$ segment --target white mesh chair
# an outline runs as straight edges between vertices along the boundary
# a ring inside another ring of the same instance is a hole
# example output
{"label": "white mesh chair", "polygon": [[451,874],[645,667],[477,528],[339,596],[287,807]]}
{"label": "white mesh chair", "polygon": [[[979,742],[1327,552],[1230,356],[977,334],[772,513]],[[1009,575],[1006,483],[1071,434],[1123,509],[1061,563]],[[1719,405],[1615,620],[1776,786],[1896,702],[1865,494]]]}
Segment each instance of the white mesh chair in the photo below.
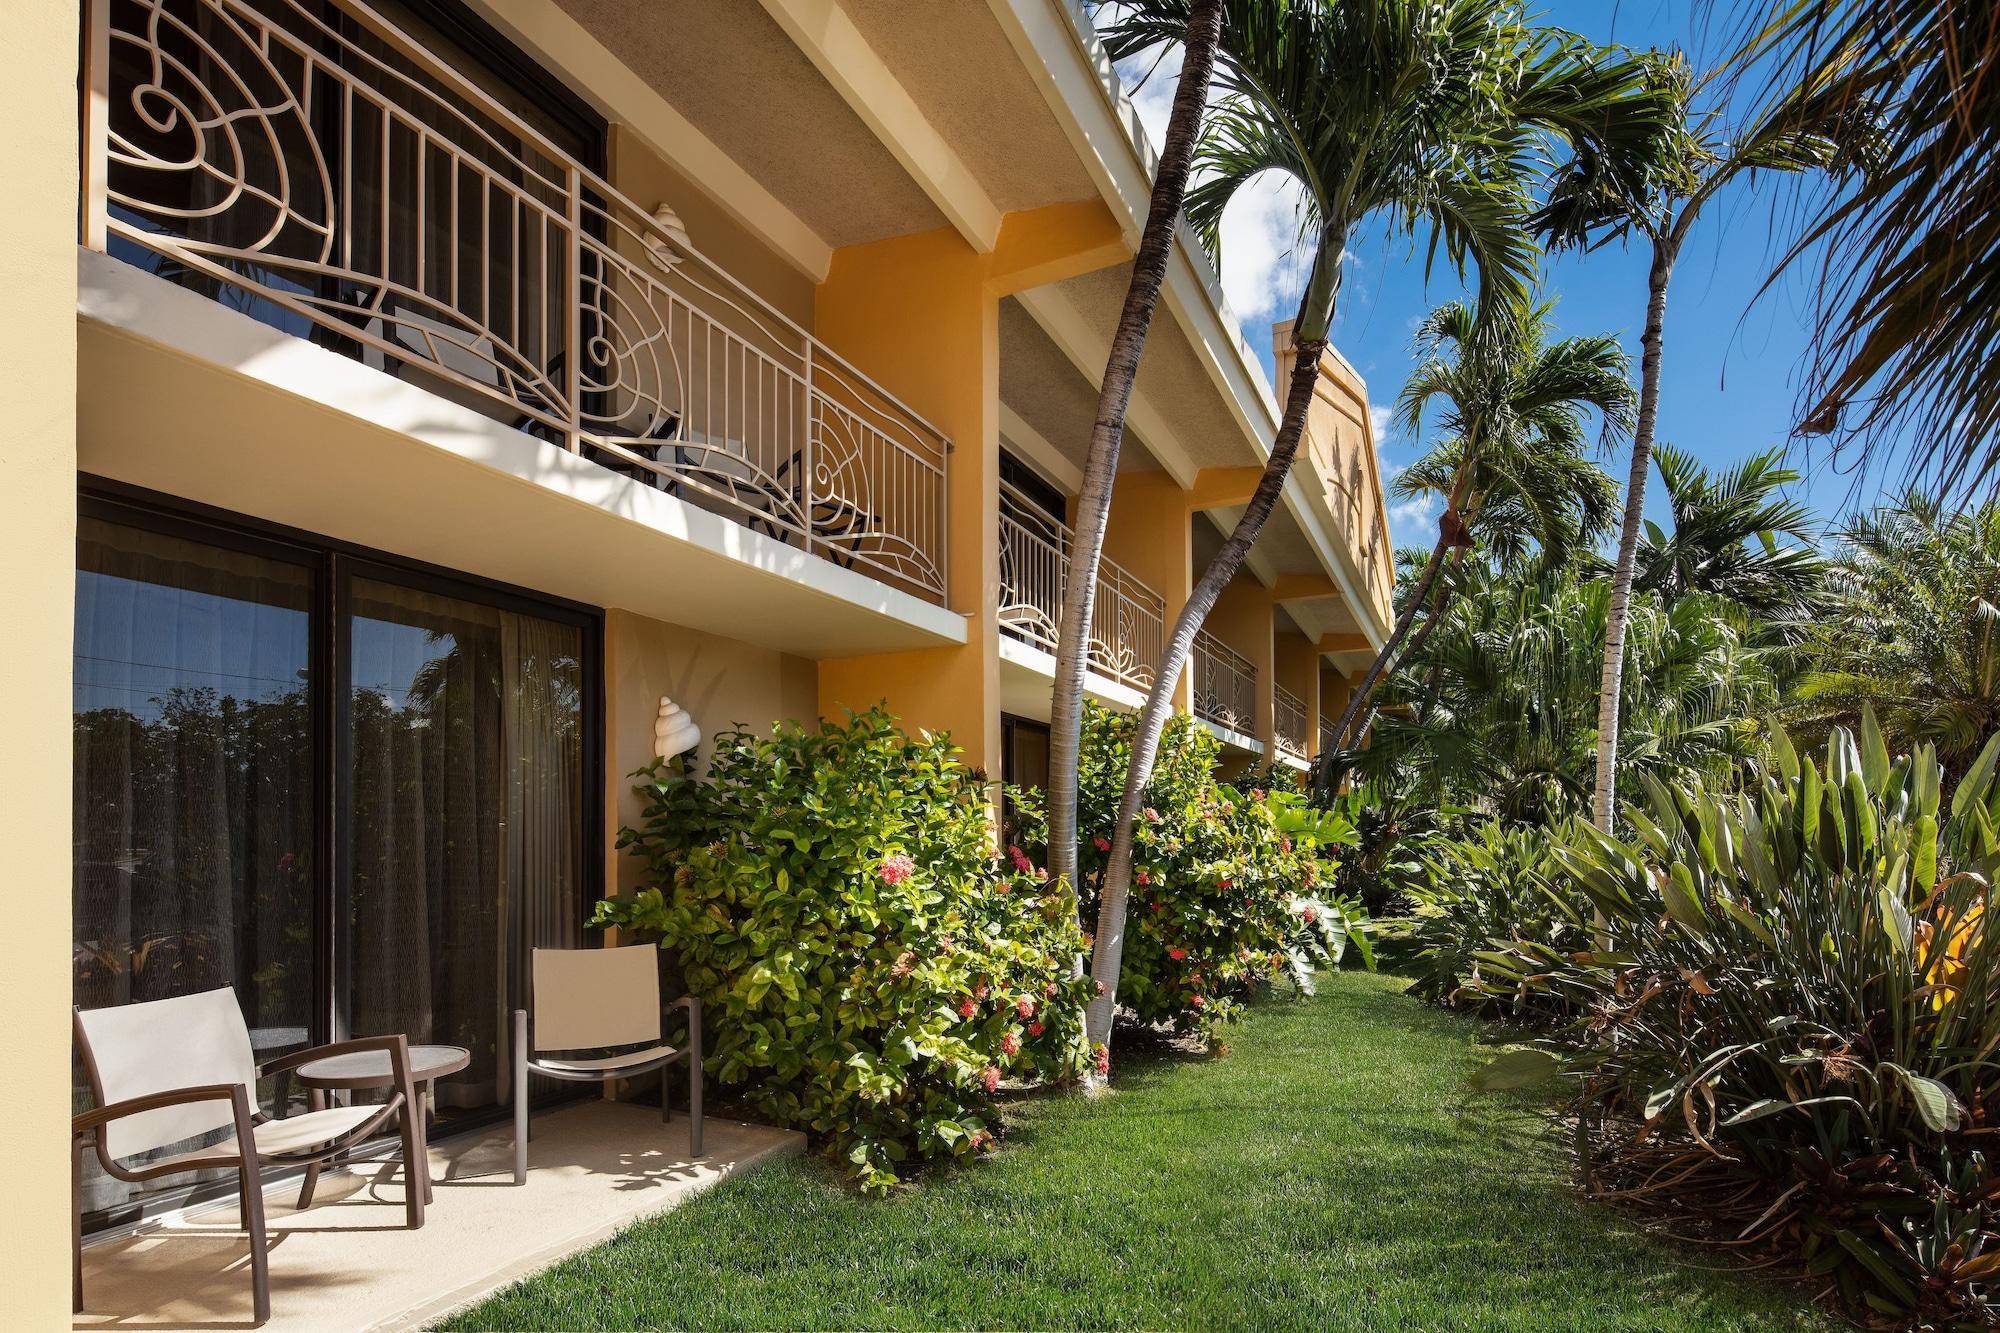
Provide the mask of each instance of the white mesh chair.
{"label": "white mesh chair", "polygon": [[[404,1035],[361,1038],[288,1054],[259,1065],[233,989],[219,989],[156,1001],[75,1012],[75,1037],[96,1107],[72,1118],[73,1218],[73,1305],[83,1310],[81,1188],[83,1155],[94,1149],[101,1167],[114,1178],[135,1183],[209,1168],[236,1172],[240,1223],[249,1234],[255,1315],[259,1323],[269,1318],[269,1280],[261,1175],[265,1166],[324,1165],[366,1138],[403,1108],[417,1106]],[[257,1081],[315,1059],[352,1051],[387,1051],[396,1083],[384,1104],[323,1109],[283,1118],[268,1117],[258,1104]],[[415,1115],[400,1116],[409,1228],[424,1223],[424,1182],[415,1173],[424,1141]],[[125,1159],[227,1130],[222,1141],[134,1165],[122,1164]]]}
{"label": "white mesh chair", "polygon": [[[671,1121],[667,1066],[684,1059],[688,1064],[691,1155],[702,1157],[701,1013],[698,998],[691,995],[661,1006],[657,947],[645,944],[612,948],[532,950],[530,1009],[514,1011],[514,1183],[525,1184],[529,1130],[528,1076],[531,1072],[560,1080],[601,1083],[661,1070],[662,1123]],[[666,1012],[678,1008],[686,1009],[687,1041],[679,1048],[663,1043]]]}

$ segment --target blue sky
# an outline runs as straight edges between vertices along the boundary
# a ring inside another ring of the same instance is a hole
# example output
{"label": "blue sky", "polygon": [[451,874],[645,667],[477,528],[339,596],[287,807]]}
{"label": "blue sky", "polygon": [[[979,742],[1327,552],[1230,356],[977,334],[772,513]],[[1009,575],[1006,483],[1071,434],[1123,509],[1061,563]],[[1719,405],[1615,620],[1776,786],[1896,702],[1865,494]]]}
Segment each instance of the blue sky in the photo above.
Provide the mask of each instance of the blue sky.
{"label": "blue sky", "polygon": [[[1755,299],[1787,237],[1785,192],[1738,185],[1708,206],[1681,257],[1668,300],[1659,436],[1720,469],[1755,451],[1787,443],[1808,327],[1804,284],[1789,279]],[[1464,290],[1454,274],[1440,266],[1426,286],[1422,251],[1377,235],[1359,237],[1351,250],[1335,327],[1335,342],[1367,380],[1379,424],[1415,360],[1410,335],[1427,310]],[[1294,313],[1307,257],[1293,247],[1296,224],[1287,189],[1272,179],[1257,184],[1233,205],[1224,228],[1222,263],[1225,290],[1253,348],[1269,347],[1261,328]],[[1610,332],[1621,336],[1637,370],[1649,250],[1637,244],[1557,257],[1546,266],[1545,293],[1556,300],[1555,319],[1561,334]],[[1641,47],[1680,47],[1703,69],[1715,54],[1699,23],[1693,0],[1542,0],[1543,21],[1601,40]],[[1831,465],[1825,446],[1794,443],[1787,458],[1804,475],[1794,494],[1829,521],[1881,492],[1881,477],[1858,478]],[[1392,533],[1397,544],[1429,544],[1436,534],[1434,502],[1392,504]],[[1173,78],[1157,76],[1136,94],[1142,115],[1157,136],[1163,126]],[[1384,432],[1378,438],[1385,478],[1420,454],[1422,442]],[[1648,517],[1665,520],[1656,472],[1648,484]],[[1622,482],[1627,466],[1621,450],[1604,464]],[[1170,60],[1161,75],[1177,73]]]}

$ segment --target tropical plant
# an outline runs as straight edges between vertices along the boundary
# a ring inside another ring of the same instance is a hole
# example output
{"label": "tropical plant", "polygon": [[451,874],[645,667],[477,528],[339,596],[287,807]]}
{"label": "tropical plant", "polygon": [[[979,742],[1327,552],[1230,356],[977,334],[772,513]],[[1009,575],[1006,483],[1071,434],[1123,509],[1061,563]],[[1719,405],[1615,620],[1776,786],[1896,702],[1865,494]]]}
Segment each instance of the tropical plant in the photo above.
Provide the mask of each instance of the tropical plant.
{"label": "tropical plant", "polygon": [[1946,804],[1942,768],[1929,744],[1893,758],[1868,710],[1857,733],[1837,727],[1817,765],[1775,730],[1766,764],[1734,791],[1646,781],[1646,806],[1626,811],[1636,835],[1624,841],[1585,827],[1553,851],[1562,877],[1598,914],[1602,945],[1582,950],[1521,940],[1487,979],[1496,992],[1547,995],[1584,1017],[1560,1040],[1500,1060],[1483,1081],[1512,1084],[1548,1070],[1569,1075],[1596,1184],[1623,1197],[1674,1203],[1720,1238],[1792,1252],[1857,1308],[1926,1329],[1990,1325],[2000,1270],[2000,1185],[1983,1148],[2000,1114],[2000,939],[1983,920],[2000,854],[2000,735],[1991,740]]}
{"label": "tropical plant", "polygon": [[[1448,572],[1477,541],[1502,565],[1517,563],[1534,550],[1551,563],[1562,563],[1605,528],[1616,496],[1609,478],[1587,458],[1589,416],[1599,417],[1605,438],[1630,431],[1632,399],[1624,354],[1611,335],[1576,337],[1549,342],[1551,303],[1506,309],[1483,326],[1472,307],[1453,301],[1432,312],[1418,332],[1418,345],[1426,353],[1398,396],[1398,417],[1413,435],[1427,410],[1442,403],[1443,440],[1395,479],[1399,497],[1436,496],[1444,500],[1436,542],[1402,605],[1395,627],[1353,690],[1334,731],[1334,746],[1321,758],[1314,781],[1325,800],[1351,758],[1346,751],[1366,731],[1367,710],[1381,676],[1419,652],[1449,603],[1455,584]],[[1412,633],[1420,609],[1425,619]]]}
{"label": "tropical plant", "polygon": [[1554,1019],[1570,1013],[1547,993],[1525,986],[1508,948],[1529,943],[1564,953],[1589,947],[1589,910],[1577,893],[1554,886],[1555,847],[1564,832],[1485,819],[1461,837],[1442,840],[1426,855],[1426,879],[1410,891],[1412,902],[1410,938],[1421,970],[1411,990],[1422,999],[1471,1010],[1503,1010],[1514,1018]]}
{"label": "tropical plant", "polygon": [[1636,551],[1634,588],[1657,593],[1667,605],[1690,593],[1706,593],[1726,598],[1786,635],[1796,634],[1815,613],[1826,568],[1813,544],[1817,534],[1806,507],[1783,496],[1783,489],[1800,478],[1797,472],[1781,465],[1781,450],[1757,452],[1716,476],[1689,453],[1662,444],[1653,455],[1670,505],[1671,532],[1647,520]]}
{"label": "tropical plant", "polygon": [[958,762],[947,736],[910,738],[879,708],[812,731],[789,725],[761,738],[737,731],[718,736],[706,780],[693,779],[675,760],[642,772],[642,822],[621,832],[619,844],[645,861],[645,882],[636,895],[600,902],[593,924],[631,928],[658,939],[713,1024],[705,1039],[708,1072],[766,1117],[817,1135],[870,1189],[889,1186],[912,1159],[961,1156],[986,1148],[1002,1128],[994,1096],[1002,1079],[1063,1079],[1080,1074],[1088,1058],[1079,1021],[1089,982],[1074,973],[1083,942],[1068,886],[991,855],[984,779]]}
{"label": "tropical plant", "polygon": [[[1314,254],[1293,328],[1294,366],[1264,472],[1234,529],[1196,581],[1169,635],[1141,717],[1104,882],[1093,972],[1104,988],[1087,1016],[1093,1040],[1108,1043],[1125,937],[1135,819],[1172,705],[1172,692],[1201,625],[1269,519],[1296,455],[1335,309],[1342,258],[1354,228],[1377,218],[1407,235],[1425,230],[1453,263],[1477,265],[1481,307],[1491,312],[1524,299],[1535,250],[1517,223],[1533,180],[1551,157],[1575,152],[1618,170],[1645,155],[1639,142],[1659,133],[1666,110],[1639,64],[1526,23],[1519,6],[1471,0],[1226,0],[1216,75],[1221,95],[1203,135],[1197,183],[1188,192],[1189,218],[1213,253],[1227,205],[1247,183],[1271,170],[1289,175],[1302,189],[1301,228]],[[1114,60],[1178,40],[1187,25],[1189,0],[1130,0],[1105,32]]]}
{"label": "tropical plant", "polygon": [[[1426,800],[1467,805],[1510,823],[1544,826],[1588,815],[1596,735],[1599,646],[1610,600],[1610,584],[1574,569],[1503,571],[1472,561],[1456,571],[1466,587],[1418,657],[1383,688],[1384,709],[1373,726],[1371,744],[1351,755],[1352,773],[1377,784],[1394,782]],[[1756,625],[1739,606],[1708,594],[1690,594],[1668,607],[1644,593],[1633,601],[1632,651],[1626,655],[1624,687],[1632,699],[1620,745],[1632,770],[1670,781],[1697,775],[1721,781],[1756,750],[1757,714],[1778,701],[1767,650],[1755,644]]]}
{"label": "tropical plant", "polygon": [[1861,465],[1900,453],[1911,476],[1954,498],[1977,495],[2000,463],[2000,380],[1990,372],[2000,345],[2000,172],[2000,83],[1989,75],[2000,62],[2000,6],[1979,0],[1734,0],[1752,30],[1737,66],[1774,93],[1791,96],[1809,119],[1836,115],[1868,131],[1869,169],[1851,188],[1828,188],[1799,208],[1800,232],[1780,264],[1807,268],[1816,297],[1815,342],[1802,391],[1803,431],[1822,434],[1843,426],[1860,440]]}
{"label": "tropical plant", "polygon": [[1796,685],[1797,717],[1815,733],[1832,724],[1857,725],[1861,708],[1873,704],[1891,741],[1900,747],[1935,745],[1950,782],[1969,765],[1983,737],[2000,728],[2000,500],[1955,513],[1934,498],[1912,492],[1901,500],[1852,519],[1840,535],[1828,582],[1832,610],[1806,647],[1812,667]]}
{"label": "tropical plant", "polygon": [[[1372,966],[1371,928],[1364,911],[1332,890],[1336,851],[1352,841],[1351,829],[1340,816],[1312,808],[1302,794],[1225,785],[1214,776],[1220,742],[1184,713],[1170,725],[1145,795],[1135,843],[1135,885],[1145,905],[1130,933],[1119,1003],[1140,1023],[1161,1023],[1210,1039],[1240,1015],[1244,1002],[1275,976],[1287,976],[1298,993],[1311,994],[1315,972],[1337,967],[1349,946]],[[1112,848],[1111,834],[1136,729],[1136,718],[1090,703],[1082,719],[1080,892],[1086,920],[1095,909]],[[1017,794],[1008,854],[1027,862],[1044,830],[1032,793]]]}
{"label": "tropical plant", "polygon": [[1600,829],[1610,830],[1615,801],[1623,659],[1646,486],[1657,423],[1667,294],[1679,254],[1703,209],[1727,186],[1756,174],[1830,167],[1840,160],[1847,123],[1830,104],[1789,97],[1743,126],[1732,126],[1720,106],[1696,113],[1692,103],[1712,86],[1712,78],[1694,83],[1684,59],[1677,54],[1652,57],[1663,83],[1676,91],[1679,111],[1673,130],[1652,141],[1657,153],[1642,172],[1603,168],[1589,161],[1555,190],[1537,217],[1538,228],[1557,245],[1599,244],[1637,234],[1651,247],[1642,338],[1641,384],[1603,654],[1592,817]]}
{"label": "tropical plant", "polygon": [[1050,830],[1049,863],[1055,876],[1074,885],[1077,872],[1077,761],[1089,644],[1100,562],[1127,411],[1145,341],[1164,280],[1182,209],[1221,28],[1222,0],[1189,0],[1180,39],[1182,64],[1154,178],[1147,217],[1107,359],[1079,493],[1065,579],[1052,686],[1047,809]]}

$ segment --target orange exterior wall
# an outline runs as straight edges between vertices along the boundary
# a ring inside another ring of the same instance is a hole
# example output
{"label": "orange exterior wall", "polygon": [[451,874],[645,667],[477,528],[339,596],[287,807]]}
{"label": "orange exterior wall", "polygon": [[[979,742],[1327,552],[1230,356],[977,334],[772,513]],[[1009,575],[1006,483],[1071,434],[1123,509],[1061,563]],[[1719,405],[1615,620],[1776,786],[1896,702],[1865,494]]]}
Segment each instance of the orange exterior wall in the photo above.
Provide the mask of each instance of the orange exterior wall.
{"label": "orange exterior wall", "polygon": [[1319,657],[1314,643],[1299,632],[1288,630],[1274,634],[1275,681],[1298,696],[1304,703],[1306,719],[1306,752],[1310,758],[1318,754],[1317,719],[1320,707],[1320,682]]}

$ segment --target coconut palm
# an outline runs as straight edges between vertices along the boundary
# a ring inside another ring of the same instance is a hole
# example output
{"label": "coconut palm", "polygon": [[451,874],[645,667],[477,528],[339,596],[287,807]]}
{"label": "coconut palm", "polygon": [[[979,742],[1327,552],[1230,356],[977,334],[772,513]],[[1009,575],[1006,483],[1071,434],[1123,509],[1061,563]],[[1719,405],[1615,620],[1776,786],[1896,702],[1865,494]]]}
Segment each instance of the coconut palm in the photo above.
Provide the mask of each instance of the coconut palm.
{"label": "coconut palm", "polygon": [[1443,609],[1432,589],[1448,595],[1449,583],[1436,583],[1447,559],[1457,561],[1478,537],[1503,564],[1519,558],[1532,546],[1547,550],[1561,563],[1571,547],[1602,530],[1612,505],[1609,480],[1586,459],[1588,418],[1595,413],[1609,437],[1630,432],[1633,397],[1626,375],[1626,358],[1613,336],[1575,337],[1549,343],[1551,303],[1509,307],[1483,326],[1472,306],[1452,301],[1432,312],[1418,333],[1424,356],[1399,395],[1397,413],[1402,428],[1415,434],[1427,410],[1439,406],[1447,439],[1396,479],[1398,494],[1442,496],[1444,505],[1433,550],[1390,635],[1354,690],[1334,730],[1335,747],[1322,759],[1316,785],[1330,794],[1341,751],[1366,728],[1358,726],[1378,680],[1405,651],[1419,609],[1427,609],[1423,634]]}
{"label": "coconut palm", "polygon": [[1671,533],[1647,520],[1635,556],[1634,587],[1658,593],[1667,605],[1697,591],[1729,598],[1782,633],[1793,634],[1814,611],[1826,566],[1813,545],[1817,533],[1807,507],[1784,496],[1783,489],[1799,479],[1799,473],[1781,465],[1782,452],[1774,449],[1755,454],[1717,476],[1686,452],[1661,445],[1654,456],[1671,509]]}
{"label": "coconut palm", "polygon": [[1677,54],[1653,56],[1663,84],[1675,90],[1682,112],[1673,131],[1656,139],[1657,155],[1645,173],[1599,171],[1590,163],[1563,183],[1537,217],[1537,225],[1556,244],[1596,244],[1637,234],[1651,250],[1642,339],[1640,400],[1627,480],[1626,499],[1603,650],[1593,822],[1608,833],[1613,815],[1623,653],[1647,480],[1656,432],[1666,304],[1671,277],[1683,247],[1704,207],[1730,184],[1757,173],[1797,172],[1841,161],[1841,122],[1826,104],[1790,96],[1744,127],[1733,126],[1719,107],[1696,115],[1693,102],[1707,94],[1709,79],[1695,84],[1683,57]]}
{"label": "coconut palm", "polygon": [[1127,410],[1140,359],[1164,279],[1182,209],[1202,113],[1208,95],[1221,23],[1221,0],[1190,0],[1181,40],[1183,60],[1153,184],[1148,215],[1109,352],[1080,489],[1056,647],[1051,709],[1048,806],[1050,873],[1074,884],[1077,878],[1077,781],[1084,682],[1098,573]]}
{"label": "coconut palm", "polygon": [[[1142,713],[1103,886],[1093,968],[1101,993],[1088,1014],[1091,1040],[1108,1045],[1115,1004],[1131,865],[1132,825],[1194,637],[1220,593],[1236,573],[1276,503],[1297,451],[1335,309],[1342,257],[1354,228],[1378,219],[1407,234],[1427,233],[1453,264],[1477,266],[1480,306],[1489,313],[1525,299],[1536,250],[1516,221],[1527,206],[1529,182],[1555,145],[1579,146],[1611,173],[1635,167],[1668,113],[1639,64],[1527,24],[1518,6],[1482,0],[1225,0],[1217,77],[1221,95],[1202,137],[1197,183],[1188,191],[1188,217],[1213,252],[1225,209],[1240,189],[1269,170],[1287,174],[1301,187],[1301,235],[1314,254],[1293,330],[1295,362],[1263,476],[1233,530],[1197,581],[1172,630]],[[1106,30],[1114,58],[1176,41],[1186,26],[1189,0],[1134,0]]]}
{"label": "coconut palm", "polygon": [[2000,500],[1955,513],[1933,496],[1912,492],[1899,502],[1853,518],[1841,534],[1829,578],[1834,609],[1812,644],[1816,667],[1802,678],[1795,692],[1804,718],[1817,728],[1857,725],[1862,705],[1872,703],[1891,746],[1898,751],[1931,742],[1954,781],[2000,723]]}
{"label": "coconut palm", "polygon": [[1808,265],[1819,309],[1802,402],[1805,432],[1823,433],[1842,425],[1859,439],[1861,465],[1889,456],[1909,440],[1909,474],[1952,498],[1976,494],[2000,466],[2000,378],[1991,373],[2000,338],[2000,133],[2000,5],[1981,0],[1734,0],[1730,7],[1749,22],[1750,41],[1737,63],[1772,92],[1791,95],[1810,116],[1838,115],[1876,131],[1865,138],[1870,168],[1853,188],[1829,189],[1797,213],[1809,221],[1782,263]]}

